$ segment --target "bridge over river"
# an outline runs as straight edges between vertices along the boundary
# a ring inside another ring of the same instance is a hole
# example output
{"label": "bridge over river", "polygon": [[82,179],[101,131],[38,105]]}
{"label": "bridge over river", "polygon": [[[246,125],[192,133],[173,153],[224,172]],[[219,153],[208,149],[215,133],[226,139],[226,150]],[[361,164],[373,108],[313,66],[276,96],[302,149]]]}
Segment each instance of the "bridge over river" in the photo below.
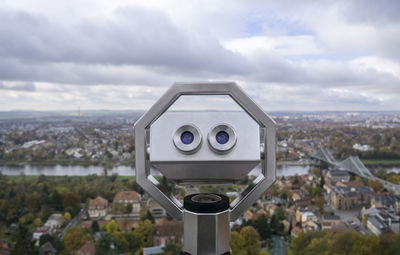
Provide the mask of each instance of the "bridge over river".
{"label": "bridge over river", "polygon": [[374,176],[369,170],[361,161],[358,156],[352,156],[342,161],[337,161],[333,156],[329,150],[323,147],[321,147],[316,154],[312,155],[311,158],[324,162],[330,165],[336,166],[336,167],[344,169],[356,175],[361,177],[366,178],[373,180],[377,180],[383,184],[386,189],[391,190],[396,194],[400,194],[400,186],[386,181]]}

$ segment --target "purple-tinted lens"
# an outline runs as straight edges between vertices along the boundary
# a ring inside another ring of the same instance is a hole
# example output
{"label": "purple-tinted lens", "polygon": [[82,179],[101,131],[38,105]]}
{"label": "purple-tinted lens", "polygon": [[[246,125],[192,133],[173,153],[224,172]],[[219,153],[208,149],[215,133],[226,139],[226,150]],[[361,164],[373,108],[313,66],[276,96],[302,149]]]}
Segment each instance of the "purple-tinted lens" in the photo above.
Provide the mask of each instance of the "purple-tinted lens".
{"label": "purple-tinted lens", "polygon": [[193,142],[194,138],[193,132],[192,134],[190,131],[186,131],[182,133],[181,136],[181,140],[183,144],[191,144]]}
{"label": "purple-tinted lens", "polygon": [[226,144],[229,140],[229,134],[227,132],[223,131],[219,131],[216,135],[216,141],[220,144]]}

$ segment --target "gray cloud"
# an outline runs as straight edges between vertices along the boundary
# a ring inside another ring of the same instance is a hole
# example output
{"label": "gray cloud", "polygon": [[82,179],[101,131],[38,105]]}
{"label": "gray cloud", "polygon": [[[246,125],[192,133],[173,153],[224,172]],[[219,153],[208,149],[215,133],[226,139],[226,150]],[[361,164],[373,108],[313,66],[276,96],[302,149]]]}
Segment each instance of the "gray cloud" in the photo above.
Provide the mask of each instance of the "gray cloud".
{"label": "gray cloud", "polygon": [[5,85],[4,83],[0,82],[0,90],[10,90],[21,91],[25,91],[29,92],[36,91],[36,87],[34,83],[26,82],[13,83],[11,84]]}
{"label": "gray cloud", "polygon": [[[252,4],[239,2],[229,3],[210,2],[188,6],[180,1],[170,9],[166,3],[155,4],[155,7],[131,6],[114,7],[95,14],[73,15],[58,19],[57,13],[65,10],[32,8],[28,2],[21,4],[20,8],[0,7],[0,77],[1,101],[10,107],[14,104],[34,108],[46,108],[45,100],[51,108],[70,106],[78,104],[84,107],[103,108],[146,108],[174,81],[238,80],[261,105],[271,110],[282,109],[386,109],[400,107],[390,102],[400,100],[400,77],[399,73],[400,53],[398,46],[400,42],[399,16],[395,15],[398,6],[397,2],[382,3],[357,1],[328,1],[301,3],[290,1],[261,1]],[[286,41],[273,40],[274,46],[261,48],[265,51],[255,52],[250,42],[246,48],[253,50],[249,55],[244,51],[233,52],[223,47],[225,41],[255,36],[267,36],[273,39],[277,35],[284,36]],[[307,43],[298,43],[294,35],[307,35],[313,43],[311,57]],[[261,28],[271,25],[281,34],[273,34]],[[283,50],[301,52],[294,57],[283,54]],[[360,57],[371,57],[368,63],[363,63]],[[76,10],[81,8],[79,4],[70,3]],[[109,6],[103,2],[99,1],[100,6]]]}
{"label": "gray cloud", "polygon": [[195,70],[222,73],[246,73],[249,69],[245,58],[223,48],[216,38],[208,37],[180,29],[161,11],[137,6],[127,6],[116,9],[112,18],[101,20],[80,20],[73,26],[59,25],[41,15],[18,11],[4,10],[0,12],[2,19],[0,26],[0,40],[2,44],[0,54],[3,58],[8,58],[31,61],[35,64],[45,62],[64,62],[86,64],[121,65],[166,66],[171,69],[184,70]]}

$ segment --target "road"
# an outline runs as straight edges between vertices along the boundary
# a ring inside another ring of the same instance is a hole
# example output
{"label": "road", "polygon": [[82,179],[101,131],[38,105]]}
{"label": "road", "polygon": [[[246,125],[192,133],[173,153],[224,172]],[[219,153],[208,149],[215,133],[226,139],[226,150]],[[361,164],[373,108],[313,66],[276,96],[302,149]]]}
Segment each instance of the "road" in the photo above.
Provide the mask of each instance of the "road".
{"label": "road", "polygon": [[79,224],[81,218],[85,215],[86,211],[86,209],[81,209],[80,211],[68,224],[58,235],[58,238],[61,240],[63,240],[64,237],[68,228],[70,228]]}
{"label": "road", "polygon": [[286,255],[286,251],[287,247],[284,238],[285,237],[274,235],[273,234],[272,239],[274,243],[274,246],[272,252],[273,255]]}

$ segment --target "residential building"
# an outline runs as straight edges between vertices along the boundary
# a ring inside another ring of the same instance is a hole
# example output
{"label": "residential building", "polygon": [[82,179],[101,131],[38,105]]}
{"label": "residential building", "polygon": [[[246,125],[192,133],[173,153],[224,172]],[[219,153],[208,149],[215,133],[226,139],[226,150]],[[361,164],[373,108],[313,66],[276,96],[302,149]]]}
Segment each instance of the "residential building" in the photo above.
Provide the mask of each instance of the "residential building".
{"label": "residential building", "polygon": [[330,195],[331,206],[335,209],[342,210],[348,210],[359,206],[366,205],[370,204],[370,202],[374,193],[371,188],[355,187],[340,187],[334,186],[336,187],[332,187]]}
{"label": "residential building", "polygon": [[341,220],[340,216],[336,215],[323,215],[321,221],[321,230],[324,231],[333,229],[337,226],[342,225],[345,223]]}
{"label": "residential building", "polygon": [[177,221],[174,219],[169,219],[166,217],[164,217],[155,223],[155,232],[154,236],[153,243],[155,246],[164,245],[167,240],[178,236],[182,237],[183,235],[183,222],[181,221]]}
{"label": "residential building", "polygon": [[52,214],[48,219],[44,225],[45,226],[46,226],[53,230],[57,229],[61,227],[65,221],[65,220],[62,214]]}
{"label": "residential building", "polygon": [[47,242],[43,244],[39,249],[39,255],[54,255],[58,252],[57,251],[50,242]]}
{"label": "residential building", "polygon": [[330,183],[333,185],[338,182],[349,182],[350,180],[350,176],[347,170],[328,170],[326,175],[326,179],[325,181]]}
{"label": "residential building", "polygon": [[373,234],[378,235],[385,231],[391,231],[396,233],[400,232],[400,217],[395,214],[394,210],[391,210],[383,208],[378,208],[372,207],[368,209],[363,208],[361,212],[363,223]]}
{"label": "residential building", "polygon": [[98,218],[103,217],[107,215],[109,205],[107,200],[104,198],[99,196],[94,199],[89,201],[88,212],[90,218]]}
{"label": "residential building", "polygon": [[121,216],[127,216],[135,218],[139,218],[140,214],[141,205],[140,202],[140,198],[139,194],[135,191],[119,191],[115,196],[113,202],[113,211],[114,215]]}
{"label": "residential building", "polygon": [[400,201],[400,197],[399,195],[383,194],[378,194],[374,196],[371,201],[371,205],[372,207],[381,208],[387,208],[394,209],[397,211],[399,211],[397,205],[399,204],[395,202],[397,202]]}
{"label": "residential building", "polygon": [[44,226],[36,228],[35,232],[33,232],[33,240],[38,242],[36,243],[39,244],[39,240],[42,235],[50,233],[51,230],[49,226]]}

